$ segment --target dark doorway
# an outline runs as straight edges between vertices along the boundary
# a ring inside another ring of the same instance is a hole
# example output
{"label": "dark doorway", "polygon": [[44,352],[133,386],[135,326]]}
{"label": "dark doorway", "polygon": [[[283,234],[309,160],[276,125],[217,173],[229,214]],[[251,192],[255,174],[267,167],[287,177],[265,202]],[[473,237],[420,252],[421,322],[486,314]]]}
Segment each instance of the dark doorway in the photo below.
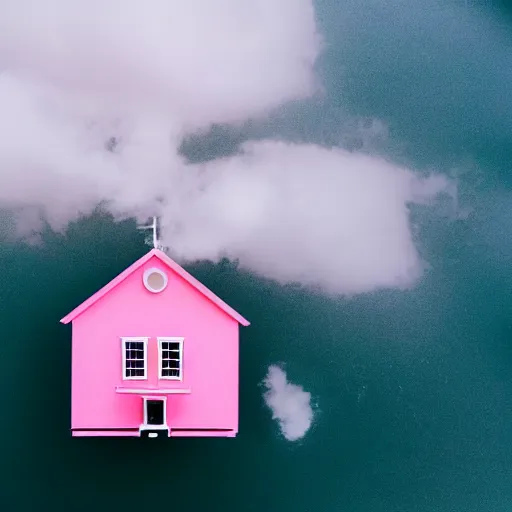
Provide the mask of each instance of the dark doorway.
{"label": "dark doorway", "polygon": [[148,425],[164,425],[164,400],[146,400],[146,416]]}

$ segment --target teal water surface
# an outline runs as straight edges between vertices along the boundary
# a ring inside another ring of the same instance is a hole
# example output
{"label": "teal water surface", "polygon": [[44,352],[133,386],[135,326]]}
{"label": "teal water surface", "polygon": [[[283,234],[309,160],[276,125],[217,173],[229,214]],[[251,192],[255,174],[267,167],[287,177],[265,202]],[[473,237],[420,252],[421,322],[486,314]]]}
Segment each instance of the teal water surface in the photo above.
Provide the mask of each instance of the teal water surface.
{"label": "teal water surface", "polygon": [[[115,223],[102,213],[72,225],[64,236],[46,232],[41,245],[31,247],[5,238],[0,245],[1,404],[4,415],[0,426],[1,452],[0,505],[4,511],[71,510],[208,510],[270,512],[510,512],[512,508],[512,230],[512,101],[509,91],[512,75],[512,17],[505,2],[452,2],[404,0],[318,0],[318,18],[327,45],[318,69],[326,86],[326,98],[287,107],[265,122],[253,124],[236,133],[220,128],[183,148],[190,158],[208,158],[233,149],[243,138],[276,135],[330,145],[343,144],[383,153],[418,169],[435,169],[460,179],[459,214],[413,211],[418,247],[430,266],[422,280],[410,291],[385,291],[347,299],[330,298],[293,287],[280,286],[238,270],[231,262],[195,264],[186,268],[253,323],[241,332],[240,435],[235,439],[173,439],[165,442],[134,439],[71,439],[69,435],[70,397],[70,328],[59,324],[61,317],[148,250],[133,221]],[[263,401],[261,383],[270,364],[283,363],[289,378],[313,394],[315,423],[306,436],[295,444],[284,440]],[[372,126],[370,119],[378,119],[382,128],[374,139],[353,126]]]}

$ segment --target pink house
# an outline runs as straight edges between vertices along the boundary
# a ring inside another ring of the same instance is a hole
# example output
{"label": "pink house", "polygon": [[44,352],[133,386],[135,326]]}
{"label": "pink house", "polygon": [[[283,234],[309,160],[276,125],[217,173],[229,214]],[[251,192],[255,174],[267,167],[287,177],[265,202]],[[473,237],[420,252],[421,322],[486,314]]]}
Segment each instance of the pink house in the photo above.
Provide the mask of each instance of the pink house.
{"label": "pink house", "polygon": [[139,436],[143,437],[194,436],[234,437],[238,431],[239,343],[239,324],[246,326],[250,323],[160,250],[154,248],[61,320],[65,324],[72,323],[72,389],[71,430],[73,436]]}

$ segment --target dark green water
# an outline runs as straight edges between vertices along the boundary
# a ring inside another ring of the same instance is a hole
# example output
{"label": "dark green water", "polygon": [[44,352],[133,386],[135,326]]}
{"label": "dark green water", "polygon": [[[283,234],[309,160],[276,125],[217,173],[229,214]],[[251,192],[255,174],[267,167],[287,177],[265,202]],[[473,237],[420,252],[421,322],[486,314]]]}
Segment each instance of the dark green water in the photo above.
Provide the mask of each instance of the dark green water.
{"label": "dark green water", "polygon": [[[321,0],[317,3],[320,23],[328,44],[319,69],[327,87],[327,99],[285,109],[267,123],[250,125],[242,135],[222,131],[188,152],[202,158],[228,151],[240,137],[280,134],[299,140],[362,145],[365,139],[346,135],[359,117],[377,117],[389,128],[387,134],[369,142],[370,148],[420,168],[434,168],[460,176],[461,186],[460,208],[468,213],[462,218],[420,211],[413,212],[419,248],[431,267],[421,282],[410,292],[387,291],[343,301],[273,284],[239,272],[230,263],[189,266],[191,272],[253,322],[241,332],[241,433],[235,440],[203,439],[141,442],[137,439],[71,439],[69,435],[70,329],[58,323],[59,318],[148,250],[132,222],[115,224],[101,214],[72,226],[65,236],[46,233],[42,246],[32,247],[5,241],[0,245],[1,405],[4,412],[0,428],[1,449],[0,506],[4,511],[69,510],[194,510],[322,512],[510,512],[512,508],[512,220],[512,100],[509,92],[512,75],[512,16],[505,3],[483,2],[467,11],[462,2]],[[263,401],[261,383],[269,364],[284,362],[289,378],[311,392],[317,406],[314,425],[303,440],[292,444],[282,438]]]}

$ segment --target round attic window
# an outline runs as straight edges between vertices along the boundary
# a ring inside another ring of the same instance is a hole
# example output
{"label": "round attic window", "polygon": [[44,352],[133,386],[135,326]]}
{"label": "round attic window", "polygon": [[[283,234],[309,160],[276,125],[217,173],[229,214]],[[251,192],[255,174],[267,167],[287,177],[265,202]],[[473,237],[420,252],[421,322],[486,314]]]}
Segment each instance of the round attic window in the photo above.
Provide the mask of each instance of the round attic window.
{"label": "round attic window", "polygon": [[167,285],[167,276],[164,272],[159,269],[155,268],[150,268],[144,272],[143,281],[145,286],[150,292],[154,293],[158,293],[164,290]]}

